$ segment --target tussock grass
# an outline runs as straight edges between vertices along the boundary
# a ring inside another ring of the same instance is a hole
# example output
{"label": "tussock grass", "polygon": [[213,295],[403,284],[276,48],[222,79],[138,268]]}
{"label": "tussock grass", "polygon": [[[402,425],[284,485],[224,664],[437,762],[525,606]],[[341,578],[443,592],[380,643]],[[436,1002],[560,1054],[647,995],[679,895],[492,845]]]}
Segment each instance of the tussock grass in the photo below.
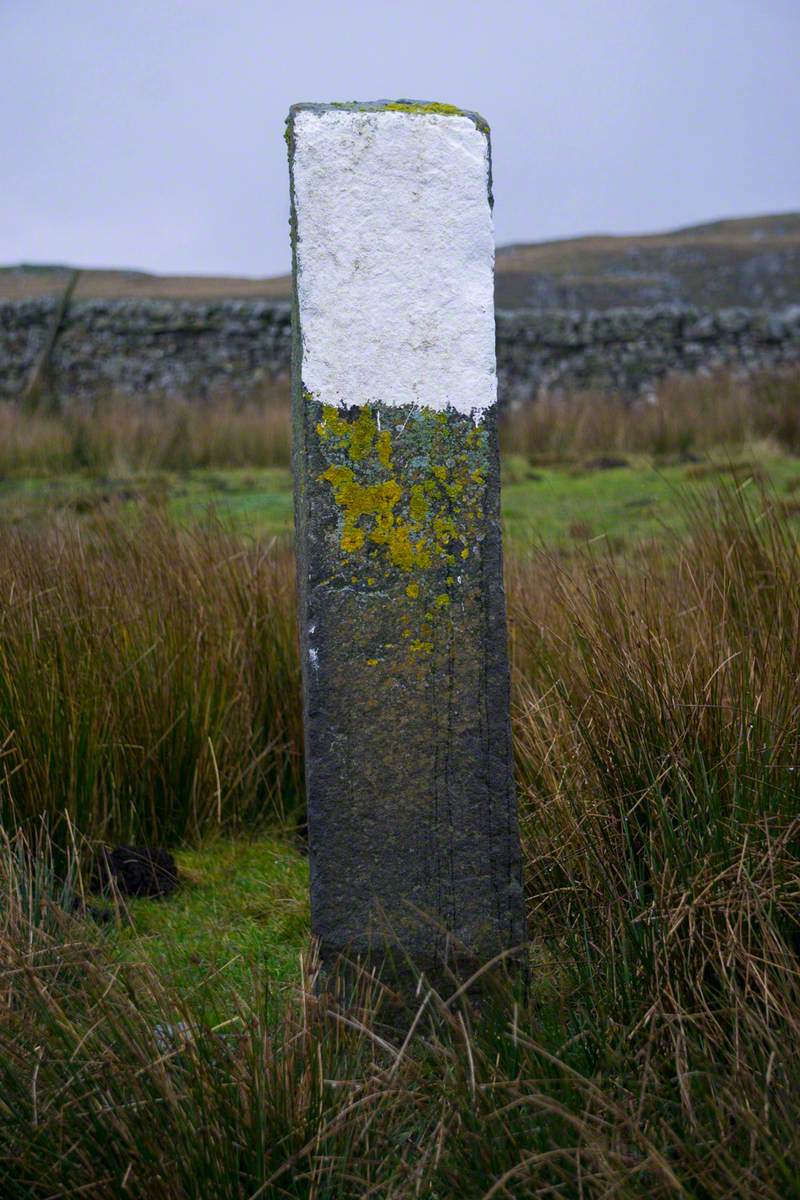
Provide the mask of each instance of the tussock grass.
{"label": "tussock grass", "polygon": [[505,453],[523,454],[536,463],[598,456],[598,451],[646,454],[661,458],[679,457],[720,448],[768,443],[785,452],[800,453],[800,376],[795,370],[740,378],[728,373],[669,377],[647,397],[632,402],[618,395],[588,391],[543,396],[506,411],[501,427],[501,445]]}
{"label": "tussock grass", "polygon": [[[173,397],[143,401],[110,394],[91,403],[71,402],[58,413],[29,412],[10,402],[0,403],[0,476],[83,471],[96,474],[209,468],[289,466],[290,458],[290,396],[287,382],[270,381],[245,401],[228,396],[182,401]],[[669,459],[725,447],[768,445],[782,452],[800,453],[800,377],[795,370],[740,378],[727,374],[668,377],[646,398],[633,401],[611,393],[586,391],[555,393],[506,409],[501,424],[501,444],[504,454],[522,456],[535,463],[594,459],[605,453],[634,453]]]}
{"label": "tussock grass", "polygon": [[[80,878],[63,810],[79,828],[103,837],[132,829],[163,841],[249,825],[298,795],[299,717],[290,556],[279,547],[244,546],[214,528],[189,535],[165,527],[0,534],[0,783],[4,824],[28,830],[0,846],[0,1194],[6,1196],[303,1197],[764,1197],[799,1197],[800,1111],[800,559],[796,538],[771,496],[744,482],[687,501],[689,534],[620,561],[588,550],[557,559],[541,550],[509,559],[514,721],[532,944],[530,995],[497,987],[478,1015],[422,988],[412,1037],[386,1023],[384,999],[373,982],[345,1009],[307,984],[277,1019],[256,966],[253,989],[215,1005],[163,982],[146,956],[115,957],[106,936],[70,907]],[[57,847],[28,849],[42,810],[56,827]]]}
{"label": "tussock grass", "polygon": [[83,834],[96,838],[169,842],[296,817],[301,794],[301,719],[294,619],[292,559],[273,544],[246,546],[214,525],[184,533],[155,516],[135,526],[109,521],[82,532],[74,522],[49,531],[0,530],[0,822],[6,830],[47,816],[56,838],[66,813]]}
{"label": "tussock grass", "polygon": [[765,496],[753,507],[740,487],[694,503],[691,537],[683,544],[652,549],[638,567],[585,558],[544,573],[519,564],[512,594],[517,679],[515,726],[523,787],[527,876],[533,927],[548,933],[582,981],[571,1004],[586,1005],[584,1016],[572,1015],[603,1060],[623,1027],[626,1047],[616,1046],[623,1072],[637,1063],[642,1112],[651,1104],[658,1145],[686,1139],[670,1156],[686,1159],[677,1175],[689,1195],[796,1195],[797,1180],[783,1161],[780,1139],[793,1146],[800,1063],[794,1060],[800,958],[800,612],[795,600],[800,579],[798,545]]}
{"label": "tussock grass", "polygon": [[122,396],[109,395],[90,403],[72,402],[60,413],[30,412],[11,402],[0,404],[0,475],[84,471],[92,473],[247,466],[253,467],[288,466],[290,459],[290,403],[288,383],[272,382],[246,400],[222,396],[207,400],[182,401],[173,397],[153,398],[144,403]]}
{"label": "tussock grass", "polygon": [[[615,1008],[586,964],[596,948],[581,938],[540,939],[539,972],[527,1001],[503,985],[488,989],[479,1014],[423,987],[406,1028],[386,1024],[384,992],[368,979],[343,1008],[332,995],[318,995],[311,977],[276,1018],[266,981],[256,967],[248,999],[231,1000],[226,1017],[212,1016],[194,998],[165,986],[149,965],[110,964],[99,931],[63,913],[58,896],[39,886],[36,905],[7,903],[7,897],[33,890],[24,875],[32,869],[24,846],[7,843],[0,862],[0,1190],[8,1197],[129,1195],[144,1198],[293,1196],[304,1197],[525,1196],[786,1197],[797,1195],[798,1006],[796,958],[769,918],[767,874],[727,889],[728,902],[743,900],[721,948],[703,936],[702,919],[680,930],[681,954],[673,957],[663,1003]],[[676,965],[692,958],[692,999],[676,991]],[[610,941],[606,976],[627,962]],[[638,969],[649,971],[649,958],[640,954]]]}

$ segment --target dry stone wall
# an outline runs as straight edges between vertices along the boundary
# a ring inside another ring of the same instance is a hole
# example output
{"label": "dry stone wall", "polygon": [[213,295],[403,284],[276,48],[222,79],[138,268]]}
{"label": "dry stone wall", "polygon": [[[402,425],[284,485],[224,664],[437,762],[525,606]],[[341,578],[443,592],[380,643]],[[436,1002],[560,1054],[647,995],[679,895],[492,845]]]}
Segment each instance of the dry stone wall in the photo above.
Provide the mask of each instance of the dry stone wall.
{"label": "dry stone wall", "polygon": [[705,310],[679,305],[662,305],[645,308],[624,308],[602,311],[523,310],[497,313],[498,367],[501,393],[507,400],[525,399],[537,391],[598,386],[633,394],[649,389],[658,379],[672,372],[695,372],[726,368],[749,372],[786,367],[800,362],[800,304],[777,312],[740,308]]}
{"label": "dry stone wall", "polygon": [[[134,396],[163,395],[205,396],[217,393],[249,393],[267,379],[288,374],[291,342],[291,312],[289,304],[264,301],[187,302],[146,300],[87,300],[72,304],[56,340],[48,367],[52,390],[63,396],[86,398],[111,392]],[[0,395],[11,396],[21,394],[57,316],[58,298],[0,304]]]}
{"label": "dry stone wall", "polygon": [[[497,314],[497,355],[501,400],[521,402],[542,389],[600,386],[636,393],[670,371],[694,371],[727,366],[750,371],[800,363],[800,304],[776,312],[739,308],[714,311],[674,305],[604,311],[500,310]],[[51,388],[59,395],[86,399],[111,392],[143,397],[161,395],[205,396],[223,393],[247,394],[271,378],[287,376],[290,368],[291,312],[288,303],[253,300],[206,302],[127,300],[89,300],[73,303],[64,319],[50,354],[48,373]],[[59,305],[57,296],[29,301],[0,303],[0,398],[20,397],[51,336]]]}

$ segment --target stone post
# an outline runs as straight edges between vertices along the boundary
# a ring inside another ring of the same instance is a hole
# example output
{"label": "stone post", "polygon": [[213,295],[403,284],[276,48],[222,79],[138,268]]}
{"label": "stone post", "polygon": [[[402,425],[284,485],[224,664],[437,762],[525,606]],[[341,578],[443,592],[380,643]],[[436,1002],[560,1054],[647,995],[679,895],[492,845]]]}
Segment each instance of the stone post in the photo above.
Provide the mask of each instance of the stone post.
{"label": "stone post", "polygon": [[489,130],[482,118],[447,105],[405,102],[294,105],[288,118],[294,286],[294,463],[310,846],[312,922],[327,967],[340,955],[373,959],[397,948],[420,968],[438,974],[444,962],[461,972],[525,942],[525,925],[509,719],[509,684],[499,507]]}

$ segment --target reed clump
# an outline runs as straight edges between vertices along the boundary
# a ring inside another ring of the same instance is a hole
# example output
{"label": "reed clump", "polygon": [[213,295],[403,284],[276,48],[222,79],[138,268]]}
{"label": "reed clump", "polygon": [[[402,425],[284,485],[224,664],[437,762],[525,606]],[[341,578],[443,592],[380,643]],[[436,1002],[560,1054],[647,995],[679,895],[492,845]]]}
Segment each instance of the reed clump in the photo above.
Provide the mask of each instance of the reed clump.
{"label": "reed clump", "polygon": [[291,554],[276,544],[245,544],[214,523],[182,531],[154,513],[138,524],[102,520],[87,528],[74,521],[35,530],[0,529],[0,822],[6,830],[48,817],[55,838],[66,816],[86,836],[122,841],[139,839],[163,844],[201,836],[212,829],[232,831],[268,821],[296,819],[302,804],[301,719],[293,598],[294,580]]}

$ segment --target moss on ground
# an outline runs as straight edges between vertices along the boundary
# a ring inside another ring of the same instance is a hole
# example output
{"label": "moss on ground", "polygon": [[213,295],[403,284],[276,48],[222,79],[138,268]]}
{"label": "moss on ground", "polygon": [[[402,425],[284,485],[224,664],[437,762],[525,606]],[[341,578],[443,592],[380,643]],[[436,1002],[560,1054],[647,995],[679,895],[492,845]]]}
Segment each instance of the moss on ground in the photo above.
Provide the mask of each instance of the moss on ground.
{"label": "moss on ground", "polygon": [[117,957],[125,963],[148,962],[163,981],[185,994],[205,1000],[211,1012],[223,1019],[234,998],[247,1000],[253,993],[253,966],[263,966],[268,977],[278,986],[300,980],[300,954],[308,949],[310,932],[307,861],[289,841],[272,838],[249,841],[221,841],[175,853],[182,884],[170,898],[128,901],[131,924],[118,927],[110,934]]}

